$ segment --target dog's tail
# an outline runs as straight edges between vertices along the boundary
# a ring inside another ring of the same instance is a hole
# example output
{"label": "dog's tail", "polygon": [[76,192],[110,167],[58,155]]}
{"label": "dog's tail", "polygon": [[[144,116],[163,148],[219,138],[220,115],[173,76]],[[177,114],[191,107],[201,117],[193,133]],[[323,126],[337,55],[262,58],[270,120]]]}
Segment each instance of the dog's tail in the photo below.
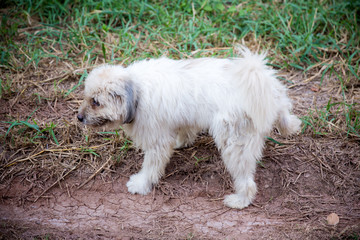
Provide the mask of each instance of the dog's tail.
{"label": "dog's tail", "polygon": [[244,104],[245,110],[251,119],[257,131],[267,133],[271,130],[273,126],[272,124],[277,121],[278,128],[282,134],[291,134],[296,132],[299,130],[301,121],[295,116],[290,114],[291,107],[291,103],[289,99],[286,95],[286,89],[279,81],[276,77],[276,71],[266,65],[266,53],[258,54],[253,53],[247,48],[240,45],[238,49],[243,58],[239,58],[240,63],[237,70],[239,72],[241,88],[244,92]]}

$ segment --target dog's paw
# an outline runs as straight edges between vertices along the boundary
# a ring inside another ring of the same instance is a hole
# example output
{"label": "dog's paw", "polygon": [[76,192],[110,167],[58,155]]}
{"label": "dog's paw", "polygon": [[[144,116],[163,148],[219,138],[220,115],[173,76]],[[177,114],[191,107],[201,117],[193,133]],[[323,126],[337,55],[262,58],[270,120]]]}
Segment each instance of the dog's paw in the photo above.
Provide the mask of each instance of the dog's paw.
{"label": "dog's paw", "polygon": [[136,193],[144,195],[148,194],[151,190],[152,186],[151,182],[142,174],[134,174],[136,175],[132,175],[126,185],[128,187],[128,191],[133,194],[137,194]]}
{"label": "dog's paw", "polygon": [[230,194],[232,195],[227,195],[224,200],[224,203],[227,207],[241,209],[246,207],[250,205],[251,201],[251,199],[245,196],[244,196],[237,194]]}

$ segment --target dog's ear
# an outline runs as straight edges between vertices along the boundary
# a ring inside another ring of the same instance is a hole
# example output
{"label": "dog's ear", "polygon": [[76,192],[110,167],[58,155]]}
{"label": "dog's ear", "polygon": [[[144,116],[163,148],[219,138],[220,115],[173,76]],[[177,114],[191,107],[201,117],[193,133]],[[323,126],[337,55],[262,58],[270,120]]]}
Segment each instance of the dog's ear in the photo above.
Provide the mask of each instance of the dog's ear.
{"label": "dog's ear", "polygon": [[109,89],[113,89],[111,90],[110,91],[110,95],[116,99],[117,103],[118,104],[124,107],[121,114],[123,115],[123,124],[127,124],[132,122],[134,120],[137,107],[138,103],[138,99],[139,95],[136,86],[128,75],[125,75],[113,82],[111,82]]}
{"label": "dog's ear", "polygon": [[137,91],[133,83],[133,82],[128,80],[128,81],[125,82],[125,86],[126,102],[126,116],[123,122],[125,124],[130,123],[134,120],[137,107],[138,103],[138,96]]}
{"label": "dog's ear", "polygon": [[123,124],[127,124],[132,122],[134,120],[137,107],[138,103],[138,95],[137,90],[134,84],[131,80],[126,80],[122,86],[121,88],[117,87],[119,90],[112,92],[112,94],[111,95],[121,101],[118,103],[125,106],[125,111],[123,120]]}

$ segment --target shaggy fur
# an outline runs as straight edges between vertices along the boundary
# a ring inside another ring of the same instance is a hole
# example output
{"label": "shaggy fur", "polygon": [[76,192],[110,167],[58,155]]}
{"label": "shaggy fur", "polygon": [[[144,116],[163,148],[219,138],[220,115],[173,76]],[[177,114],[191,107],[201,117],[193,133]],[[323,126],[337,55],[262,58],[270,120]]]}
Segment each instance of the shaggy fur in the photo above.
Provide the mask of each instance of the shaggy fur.
{"label": "shaggy fur", "polygon": [[266,65],[265,54],[254,54],[245,48],[241,48],[242,57],[231,59],[204,58],[185,60],[172,60],[164,57],[136,62],[127,67],[106,65],[96,68],[90,73],[85,82],[85,99],[79,110],[78,119],[87,125],[117,127],[122,124],[126,133],[145,154],[141,171],[131,176],[127,184],[129,193],[148,194],[163,174],[174,149],[193,144],[198,132],[207,129],[213,137],[225,164],[234,181],[235,193],[225,197],[224,204],[229,207],[241,209],[249,205],[257,193],[254,178],[256,163],[261,157],[266,135],[276,126],[285,135],[297,132],[300,127],[300,120],[290,113],[292,104],[286,94],[286,89],[277,79],[274,71]]}

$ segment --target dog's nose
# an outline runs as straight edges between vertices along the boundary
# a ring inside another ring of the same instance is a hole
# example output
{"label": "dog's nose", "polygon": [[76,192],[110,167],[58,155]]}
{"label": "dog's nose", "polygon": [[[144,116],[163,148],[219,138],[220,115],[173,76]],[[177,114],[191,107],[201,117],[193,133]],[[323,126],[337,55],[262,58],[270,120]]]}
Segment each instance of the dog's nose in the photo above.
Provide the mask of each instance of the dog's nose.
{"label": "dog's nose", "polygon": [[77,117],[80,122],[83,122],[84,118],[82,114],[78,114]]}

